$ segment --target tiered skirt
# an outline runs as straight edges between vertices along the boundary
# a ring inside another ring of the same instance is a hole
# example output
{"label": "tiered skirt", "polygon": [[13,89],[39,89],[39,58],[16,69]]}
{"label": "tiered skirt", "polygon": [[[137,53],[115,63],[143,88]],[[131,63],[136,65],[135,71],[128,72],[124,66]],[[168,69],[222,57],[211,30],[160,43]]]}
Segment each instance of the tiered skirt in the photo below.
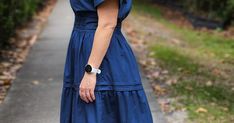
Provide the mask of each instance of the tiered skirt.
{"label": "tiered skirt", "polygon": [[[79,93],[79,85],[82,78],[84,74],[84,67],[88,60],[89,56],[91,52],[95,31],[94,26],[86,26],[75,23],[67,50],[67,52],[64,70],[64,75],[62,91],[61,96],[60,119],[60,123],[153,123],[152,117],[149,105],[146,96],[145,92],[142,85],[141,79],[135,57],[131,49],[126,40],[122,34],[121,29],[121,24],[117,25],[112,37],[109,47],[103,61],[100,66],[102,73],[97,75],[97,79],[95,91],[95,102],[87,103],[80,98]],[[78,22],[80,20],[75,20]]]}

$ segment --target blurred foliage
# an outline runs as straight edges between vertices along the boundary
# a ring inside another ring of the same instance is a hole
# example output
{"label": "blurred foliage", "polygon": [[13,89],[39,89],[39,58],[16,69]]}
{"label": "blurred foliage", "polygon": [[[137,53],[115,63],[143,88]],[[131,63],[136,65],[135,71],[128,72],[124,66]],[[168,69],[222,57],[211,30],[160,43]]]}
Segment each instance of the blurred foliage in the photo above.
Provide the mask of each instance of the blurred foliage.
{"label": "blurred foliage", "polygon": [[14,29],[18,26],[25,22],[25,21],[29,20],[31,16],[35,13],[38,8],[43,5],[44,0],[6,0],[2,0],[0,3],[0,18],[0,47],[4,44],[6,44],[9,37],[14,34]]}
{"label": "blurred foliage", "polygon": [[170,5],[168,6],[178,7],[182,9],[182,10],[186,12],[191,13],[198,16],[212,20],[223,21],[228,21],[233,20],[234,16],[234,0],[149,0],[152,1],[157,2],[163,4]]}
{"label": "blurred foliage", "polygon": [[184,3],[182,3],[182,4],[186,10],[195,14],[205,16],[207,18],[213,19],[216,20],[226,20],[230,19],[234,17],[234,0],[179,0]]}

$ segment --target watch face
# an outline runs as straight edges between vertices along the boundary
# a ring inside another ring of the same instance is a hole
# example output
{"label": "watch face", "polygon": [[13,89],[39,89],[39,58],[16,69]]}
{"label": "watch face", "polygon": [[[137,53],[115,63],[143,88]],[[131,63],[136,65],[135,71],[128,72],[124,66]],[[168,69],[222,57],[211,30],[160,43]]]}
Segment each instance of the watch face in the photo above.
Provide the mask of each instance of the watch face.
{"label": "watch face", "polygon": [[92,71],[92,67],[90,65],[86,65],[85,70],[87,72],[91,72]]}

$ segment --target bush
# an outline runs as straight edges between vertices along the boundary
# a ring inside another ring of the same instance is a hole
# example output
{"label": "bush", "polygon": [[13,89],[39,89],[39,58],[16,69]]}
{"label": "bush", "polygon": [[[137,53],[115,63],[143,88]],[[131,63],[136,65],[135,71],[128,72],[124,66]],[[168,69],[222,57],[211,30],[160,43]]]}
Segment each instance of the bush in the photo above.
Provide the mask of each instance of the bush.
{"label": "bush", "polygon": [[191,12],[197,15],[205,17],[205,18],[214,20],[223,21],[233,18],[234,10],[234,0],[183,0],[183,4],[186,11]]}
{"label": "bush", "polygon": [[0,4],[0,35],[0,47],[4,44],[6,44],[9,37],[14,34],[14,29],[29,19],[30,19],[33,14],[34,14],[38,7],[39,6],[43,3],[44,0],[6,0],[2,0]]}
{"label": "bush", "polygon": [[185,13],[190,13],[196,16],[198,16],[209,20],[218,21],[222,21],[226,22],[230,25],[232,22],[233,24],[234,16],[234,0],[149,0],[152,1],[166,5],[168,5],[171,7],[179,8],[181,10],[187,12]]}

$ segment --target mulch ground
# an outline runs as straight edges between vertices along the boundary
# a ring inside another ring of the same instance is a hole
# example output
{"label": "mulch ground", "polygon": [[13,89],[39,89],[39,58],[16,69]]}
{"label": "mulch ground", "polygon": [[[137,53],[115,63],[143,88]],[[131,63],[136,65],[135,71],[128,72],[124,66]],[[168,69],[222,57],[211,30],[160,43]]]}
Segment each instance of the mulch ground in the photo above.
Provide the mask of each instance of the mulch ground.
{"label": "mulch ground", "polygon": [[21,68],[27,56],[30,51],[30,49],[37,40],[38,36],[42,30],[47,21],[47,20],[55,5],[57,0],[48,0],[44,5],[46,6],[41,7],[32,18],[27,22],[15,30],[15,35],[9,39],[9,44],[3,48],[0,49],[0,105],[4,100],[6,96],[9,89],[13,83],[13,81],[16,77],[16,75],[17,71]]}

